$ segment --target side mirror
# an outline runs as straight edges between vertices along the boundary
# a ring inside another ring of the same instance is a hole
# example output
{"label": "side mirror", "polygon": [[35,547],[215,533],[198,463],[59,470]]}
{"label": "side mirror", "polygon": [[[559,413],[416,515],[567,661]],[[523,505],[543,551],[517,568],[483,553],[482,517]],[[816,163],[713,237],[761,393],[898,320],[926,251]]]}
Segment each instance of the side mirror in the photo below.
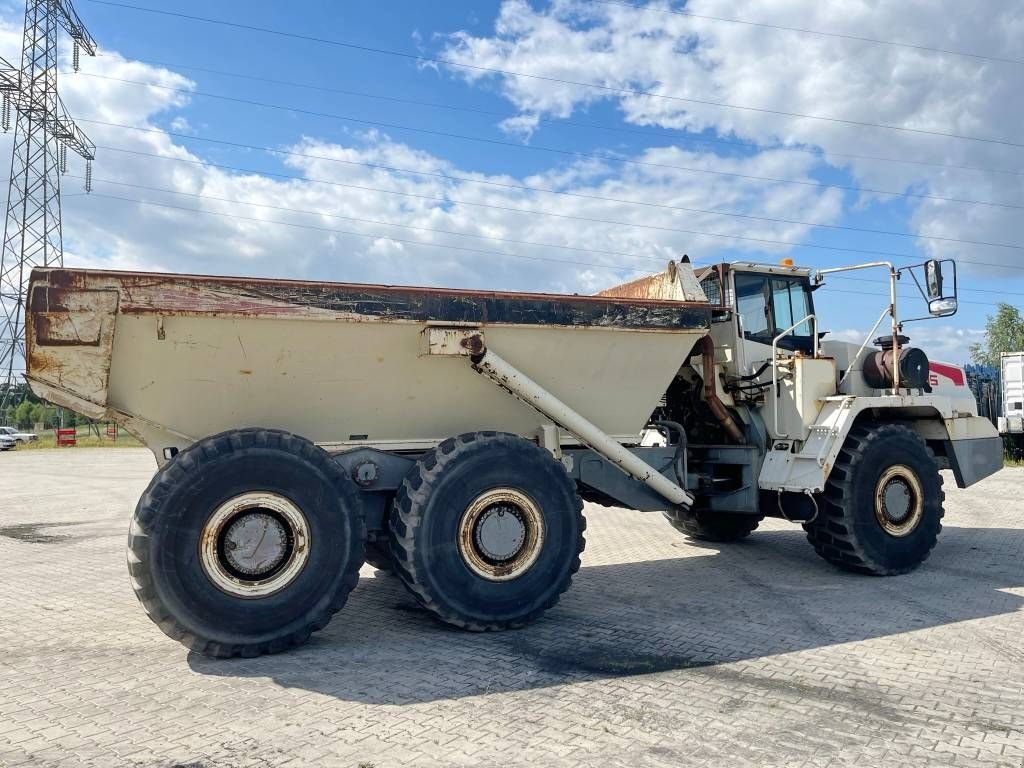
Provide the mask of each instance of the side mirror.
{"label": "side mirror", "polygon": [[930,302],[930,313],[934,315],[937,313],[931,307],[936,301],[944,298],[943,289],[942,262],[933,259],[925,263],[925,278],[927,298]]}
{"label": "side mirror", "polygon": [[956,297],[949,297],[947,298],[937,298],[930,300],[928,306],[930,315],[934,317],[948,317],[956,314],[958,310],[958,301]]}

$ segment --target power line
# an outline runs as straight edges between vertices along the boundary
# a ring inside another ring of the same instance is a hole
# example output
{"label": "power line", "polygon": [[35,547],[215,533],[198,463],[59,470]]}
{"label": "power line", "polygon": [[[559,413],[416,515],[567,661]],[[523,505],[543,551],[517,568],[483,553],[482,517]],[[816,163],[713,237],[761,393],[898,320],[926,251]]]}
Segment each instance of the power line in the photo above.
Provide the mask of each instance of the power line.
{"label": "power line", "polygon": [[63,31],[72,39],[74,70],[78,70],[82,50],[94,57],[97,45],[70,0],[26,0],[25,5],[20,69],[0,57],[0,91],[2,95],[0,123],[5,131],[9,129],[13,110],[16,116],[2,244],[0,254],[0,412],[4,412],[12,398],[25,362],[28,281],[32,268],[63,265],[63,245],[60,170],[66,168],[69,149],[86,161],[86,175],[91,178],[95,147],[67,111],[59,95],[57,72],[59,32]]}
{"label": "power line", "polygon": [[[285,212],[387,226],[409,230],[471,238],[511,244],[594,253],[664,263],[665,257],[650,256],[634,253],[520,240],[441,229],[388,221],[329,213],[322,211],[306,210],[264,203],[227,198],[200,193],[190,192],[106,179],[94,179],[95,182],[147,191],[174,195]],[[982,289],[963,288],[959,290],[972,292],[1024,296],[1024,293],[1020,293]],[[843,279],[887,285],[888,281],[842,276]],[[693,261],[710,261],[707,259],[697,258]],[[584,262],[577,262],[583,265],[593,266]],[[426,245],[437,245],[430,243],[422,243]]]}
{"label": "power line", "polygon": [[443,197],[340,182],[245,168],[195,159],[172,157],[144,151],[105,146],[101,149],[174,162],[190,163],[223,170],[271,177],[342,188],[383,193],[418,199],[533,215],[540,216],[654,230],[659,231],[750,241],[765,244],[795,246],[842,252],[907,259],[914,259],[912,255],[904,253],[800,243],[795,241],[778,240],[720,233],[715,233],[583,216],[556,213],[544,210],[528,209],[457,199],[447,196]]}
{"label": "power line", "polygon": [[[759,151],[781,151],[805,153],[820,158],[839,158],[942,168],[992,174],[1024,176],[1024,170],[1003,169],[850,153],[843,153],[793,145],[768,145],[755,142],[696,136],[682,129],[653,129],[565,119],[551,119],[537,116],[538,124],[566,127],[593,129],[669,139],[681,136],[686,142],[736,147]],[[420,107],[425,107],[494,117],[506,120],[519,117],[522,113],[493,110],[406,98],[279,79],[215,69],[182,63],[133,58],[133,61],[152,66],[188,70],[258,82]]]}
{"label": "power line", "polygon": [[509,252],[470,248],[448,244],[428,243],[421,241],[396,238],[389,235],[370,234],[338,229],[258,218],[156,202],[121,196],[93,193],[92,197],[122,201],[164,208],[263,224],[273,224],[301,229],[373,239],[385,238],[396,243],[451,250],[469,253],[578,265],[620,272],[638,271],[632,267],[616,267],[610,265],[519,254]]}
{"label": "power line", "polygon": [[278,211],[393,227],[417,231],[471,238],[503,243],[601,254],[619,257],[648,260],[661,263],[665,263],[665,258],[626,252],[513,239],[489,235],[483,235],[388,221],[330,213],[323,211],[307,210],[209,195],[106,179],[94,179],[95,182],[154,192],[170,194],[232,204],[244,205]]}
{"label": "power line", "polygon": [[[196,165],[239,173],[259,175],[321,185],[387,194],[417,199],[539,216],[666,232],[704,236],[804,248],[893,258],[913,261],[917,258],[913,254],[825,245],[721,233],[715,233],[593,217],[557,213],[545,210],[527,209],[458,199],[447,196],[443,197],[381,188],[245,168],[196,159],[175,157],[117,147],[100,147],[105,150],[169,161]],[[959,258],[960,262],[1011,270],[1024,270],[1024,266],[1010,265]]]}
{"label": "power line", "polygon": [[724,216],[776,223],[794,224],[804,226],[954,243],[1024,250],[1024,246],[962,239],[890,230],[885,230],[763,216],[711,209],[697,208],[553,189],[529,185],[500,182],[437,172],[424,171],[375,163],[343,159],[239,142],[203,137],[155,128],[148,128],[96,120],[81,120],[91,124],[169,136],[189,141],[197,141],[282,155],[429,177],[508,189],[536,192],[608,202],[629,204],[662,209]]}
{"label": "power line", "polygon": [[976,53],[881,39],[842,33],[787,26],[762,22],[756,22],[738,18],[722,17],[696,13],[686,10],[639,5],[621,0],[591,0],[591,2],[625,7],[640,11],[655,12],[755,27],[870,43],[880,45],[912,49],[932,53],[1014,64],[1024,64],[1024,60],[980,54]]}
{"label": "power line", "polygon": [[779,110],[698,99],[598,84],[464,63],[440,57],[434,57],[403,51],[398,51],[253,25],[146,7],[108,0],[88,0],[93,3],[249,31],[365,52],[433,63],[511,77],[517,77],[599,90],[606,92],[668,100],[773,115],[821,121],[858,127],[863,127],[1023,148],[1024,144],[998,138],[971,136],[930,130]]}
{"label": "power line", "polygon": [[[619,273],[640,271],[632,267],[616,267],[611,265],[527,255],[500,251],[493,251],[436,243],[425,243],[421,241],[397,238],[387,235],[363,233],[324,227],[250,217],[145,200],[98,193],[93,193],[90,197],[115,200],[143,205],[263,224],[270,224],[321,232],[346,235],[375,240],[384,237],[393,242],[429,248],[438,248],[482,255],[488,255],[567,264],[603,269]],[[879,293],[832,288],[833,292],[880,297]],[[994,303],[965,301],[965,303],[987,306],[998,306]],[[904,294],[901,298],[915,298]]]}
{"label": "power line", "polygon": [[880,190],[866,187],[770,177],[622,158],[609,154],[568,150],[535,144],[524,144],[496,139],[449,132],[419,127],[323,112],[290,106],[192,90],[91,73],[82,73],[87,76],[107,80],[264,108],[388,129],[409,131],[422,134],[524,150],[631,165],[734,178],[770,183],[788,184],[825,189],[835,189],[853,192],[919,199],[1019,210],[1024,210],[1024,205],[939,196],[920,193]]}

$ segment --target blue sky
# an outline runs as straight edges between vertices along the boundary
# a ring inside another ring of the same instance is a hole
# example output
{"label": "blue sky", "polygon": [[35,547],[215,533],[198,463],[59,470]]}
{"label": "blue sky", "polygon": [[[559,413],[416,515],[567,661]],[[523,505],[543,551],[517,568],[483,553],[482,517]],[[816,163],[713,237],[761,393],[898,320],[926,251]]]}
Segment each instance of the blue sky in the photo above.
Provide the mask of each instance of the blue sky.
{"label": "blue sky", "polygon": [[[932,199],[959,198],[1024,206],[1024,176],[938,167],[955,165],[1024,170],[1024,149],[986,143],[868,128],[701,105],[704,100],[1020,141],[1019,83],[1024,66],[698,20],[664,12],[685,6],[660,2],[647,11],[575,0],[315,2],[146,2],[140,5],[570,81],[686,96],[689,104],[493,74],[202,23],[80,0],[75,5],[103,50],[76,75],[61,75],[63,97],[99,146],[96,195],[65,199],[68,262],[103,266],[537,290],[592,291],[657,267],[659,261],[686,253],[699,262],[793,258],[800,264],[823,267],[882,258],[814,246],[891,252],[902,262],[936,256],[961,258],[962,310],[956,318],[912,327],[910,333],[948,359],[961,360],[998,299],[1024,306],[1024,269],[981,268],[968,261],[1024,267],[1023,250],[838,229],[872,229],[1014,245],[1024,243],[1019,210]],[[910,2],[888,9],[852,2],[692,0],[685,8],[698,12],[1024,59],[1024,11],[1009,3],[986,23],[965,4]],[[817,294],[824,327],[852,340],[869,329],[884,303],[881,273],[835,282]],[[2,54],[16,60],[20,18],[8,5]],[[931,198],[858,193],[817,184],[917,193]],[[315,86],[303,88],[217,74],[210,69]],[[213,139],[291,151],[291,156],[197,140]],[[851,159],[849,155],[915,160],[929,165]],[[399,125],[480,138],[476,141],[402,129]],[[708,210],[803,223],[787,223],[714,215]],[[442,181],[436,174],[488,181],[487,185]],[[713,236],[709,233],[792,242],[788,245]],[[454,109],[411,105],[393,99],[435,102]],[[87,120],[148,128],[145,134]],[[270,103],[302,112],[243,104],[237,100]],[[66,180],[68,195],[79,191],[80,180]],[[252,172],[203,167],[202,161]],[[123,79],[164,85],[154,90]],[[373,190],[405,191],[405,198]]]}

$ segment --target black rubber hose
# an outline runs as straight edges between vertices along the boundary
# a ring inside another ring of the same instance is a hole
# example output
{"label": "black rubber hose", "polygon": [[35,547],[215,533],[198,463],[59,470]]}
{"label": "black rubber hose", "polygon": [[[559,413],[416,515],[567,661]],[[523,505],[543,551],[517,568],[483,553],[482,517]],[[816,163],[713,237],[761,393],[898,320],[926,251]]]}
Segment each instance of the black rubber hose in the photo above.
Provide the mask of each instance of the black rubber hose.
{"label": "black rubber hose", "polygon": [[772,360],[767,360],[759,369],[750,375],[737,377],[736,380],[741,381],[753,381],[760,377],[772,364]]}
{"label": "black rubber hose", "polygon": [[[673,430],[678,434],[675,453],[673,457],[673,467],[678,483],[685,490],[687,486],[688,462],[687,452],[688,440],[685,428],[677,422],[665,420],[651,421],[652,426],[663,429],[670,434]],[[668,438],[671,439],[671,433]]]}

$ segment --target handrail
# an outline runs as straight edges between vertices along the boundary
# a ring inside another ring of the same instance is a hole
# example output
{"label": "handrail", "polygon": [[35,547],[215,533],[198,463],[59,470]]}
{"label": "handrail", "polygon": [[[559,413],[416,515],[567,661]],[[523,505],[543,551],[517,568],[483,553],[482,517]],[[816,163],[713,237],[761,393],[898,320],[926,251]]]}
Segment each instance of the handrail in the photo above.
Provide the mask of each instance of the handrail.
{"label": "handrail", "polygon": [[889,273],[890,283],[890,304],[886,311],[891,316],[892,324],[892,351],[894,363],[893,370],[893,390],[898,391],[901,385],[900,376],[900,323],[897,310],[897,295],[896,284],[901,273],[889,261],[878,261],[856,265],[817,270],[815,276],[815,283],[820,285],[824,280],[824,275],[879,267],[886,268]]}
{"label": "handrail", "polygon": [[793,325],[783,331],[772,340],[772,360],[773,364],[772,383],[772,390],[775,431],[777,438],[788,438],[789,434],[780,433],[779,416],[779,385],[778,374],[779,370],[778,347],[779,342],[798,328],[809,321],[813,323],[813,355],[816,359],[819,355],[819,343],[818,322],[814,313],[808,315]]}
{"label": "handrail", "polygon": [[840,381],[837,387],[837,391],[841,391],[843,385],[859,361],[862,354],[877,330],[879,326],[889,312],[889,308],[885,308],[876,322],[865,338],[858,351]]}

